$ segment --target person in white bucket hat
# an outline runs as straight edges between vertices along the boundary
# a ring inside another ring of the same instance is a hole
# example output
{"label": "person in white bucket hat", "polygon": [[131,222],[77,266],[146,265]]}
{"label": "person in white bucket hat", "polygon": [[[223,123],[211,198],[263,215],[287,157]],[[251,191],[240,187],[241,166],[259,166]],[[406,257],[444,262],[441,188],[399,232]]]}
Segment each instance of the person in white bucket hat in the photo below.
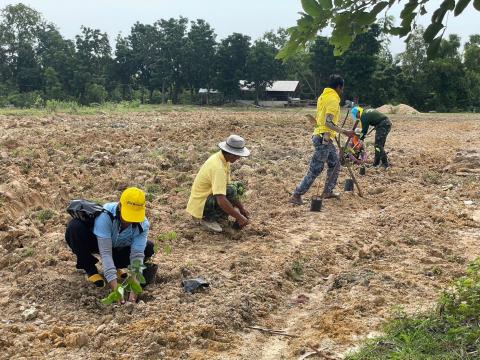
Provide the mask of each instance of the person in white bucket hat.
{"label": "person in white bucket hat", "polygon": [[248,157],[251,153],[245,146],[245,140],[241,137],[237,135],[230,135],[227,140],[218,144],[220,151],[210,156],[208,160],[203,164],[195,178],[186,210],[190,214],[195,218],[201,220],[202,225],[208,229],[215,232],[221,232],[222,228],[217,220],[226,219],[229,215],[236,219],[233,227],[242,228],[249,223],[249,214],[240,200],[241,196],[245,193],[245,186],[239,182],[231,182],[230,175],[230,164],[235,162],[242,157]]}

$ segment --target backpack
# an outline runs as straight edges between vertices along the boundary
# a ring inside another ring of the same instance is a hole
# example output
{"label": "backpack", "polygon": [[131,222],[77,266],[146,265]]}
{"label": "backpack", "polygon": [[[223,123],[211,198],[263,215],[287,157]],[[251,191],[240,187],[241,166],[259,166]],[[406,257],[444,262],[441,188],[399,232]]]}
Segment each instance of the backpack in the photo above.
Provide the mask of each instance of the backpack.
{"label": "backpack", "polygon": [[95,219],[97,217],[102,213],[107,213],[113,222],[115,218],[113,214],[103,208],[103,206],[91,201],[83,199],[75,199],[77,200],[72,200],[66,210],[74,219],[78,219],[85,223],[89,227],[93,228]]}
{"label": "backpack", "polygon": [[[72,200],[66,210],[72,217],[72,218],[80,220],[85,223],[88,227],[93,229],[95,220],[101,213],[106,213],[110,218],[112,222],[119,217],[119,212],[117,207],[117,214],[113,214],[105,209],[97,203],[88,200],[82,199],[75,199],[77,200]],[[133,226],[138,227],[140,234],[144,231],[141,225],[142,224],[134,223]]]}

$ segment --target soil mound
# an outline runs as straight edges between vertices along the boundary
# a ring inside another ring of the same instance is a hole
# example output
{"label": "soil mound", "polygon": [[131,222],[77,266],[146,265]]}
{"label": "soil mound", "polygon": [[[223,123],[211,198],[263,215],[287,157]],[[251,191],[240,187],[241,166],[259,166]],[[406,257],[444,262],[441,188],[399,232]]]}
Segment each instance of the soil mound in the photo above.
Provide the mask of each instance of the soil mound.
{"label": "soil mound", "polygon": [[400,104],[396,106],[390,104],[386,104],[376,109],[377,110],[385,114],[389,114],[410,115],[414,115],[419,114],[421,113],[414,108],[408,105],[404,104]]}

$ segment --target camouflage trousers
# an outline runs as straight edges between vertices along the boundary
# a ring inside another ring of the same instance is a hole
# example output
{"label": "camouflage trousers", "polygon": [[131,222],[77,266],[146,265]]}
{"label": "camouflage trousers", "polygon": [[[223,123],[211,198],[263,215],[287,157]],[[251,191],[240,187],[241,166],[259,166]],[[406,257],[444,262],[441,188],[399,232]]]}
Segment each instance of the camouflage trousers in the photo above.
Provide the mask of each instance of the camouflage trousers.
{"label": "camouflage trousers", "polygon": [[[215,221],[228,218],[228,216],[219,205],[214,195],[209,195],[204,206],[203,216],[204,220]],[[226,194],[227,199],[232,203],[239,201],[244,194],[246,189],[243,183],[239,182],[233,182],[227,185]]]}
{"label": "camouflage trousers", "polygon": [[378,125],[376,126],[375,131],[375,154],[373,166],[384,165],[382,166],[388,167],[389,165],[388,158],[384,148],[386,141],[388,135],[391,129],[391,121],[387,118]]}
{"label": "camouflage trousers", "polygon": [[323,140],[321,136],[315,135],[312,138],[313,145],[315,150],[309,166],[308,172],[299,185],[295,190],[295,194],[302,195],[306,193],[323,170],[326,162],[328,166],[327,177],[325,184],[325,193],[328,194],[332,192],[336,185],[340,170],[340,166],[338,153],[336,148],[331,141],[323,145]]}

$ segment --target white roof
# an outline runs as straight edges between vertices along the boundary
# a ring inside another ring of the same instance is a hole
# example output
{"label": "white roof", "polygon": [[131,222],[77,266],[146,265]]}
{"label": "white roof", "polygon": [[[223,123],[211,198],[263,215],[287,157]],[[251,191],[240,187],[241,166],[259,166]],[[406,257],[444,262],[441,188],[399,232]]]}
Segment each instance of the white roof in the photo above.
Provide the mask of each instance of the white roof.
{"label": "white roof", "polygon": [[298,86],[299,82],[300,81],[274,81],[271,86],[266,87],[266,91],[277,92],[295,92]]}

